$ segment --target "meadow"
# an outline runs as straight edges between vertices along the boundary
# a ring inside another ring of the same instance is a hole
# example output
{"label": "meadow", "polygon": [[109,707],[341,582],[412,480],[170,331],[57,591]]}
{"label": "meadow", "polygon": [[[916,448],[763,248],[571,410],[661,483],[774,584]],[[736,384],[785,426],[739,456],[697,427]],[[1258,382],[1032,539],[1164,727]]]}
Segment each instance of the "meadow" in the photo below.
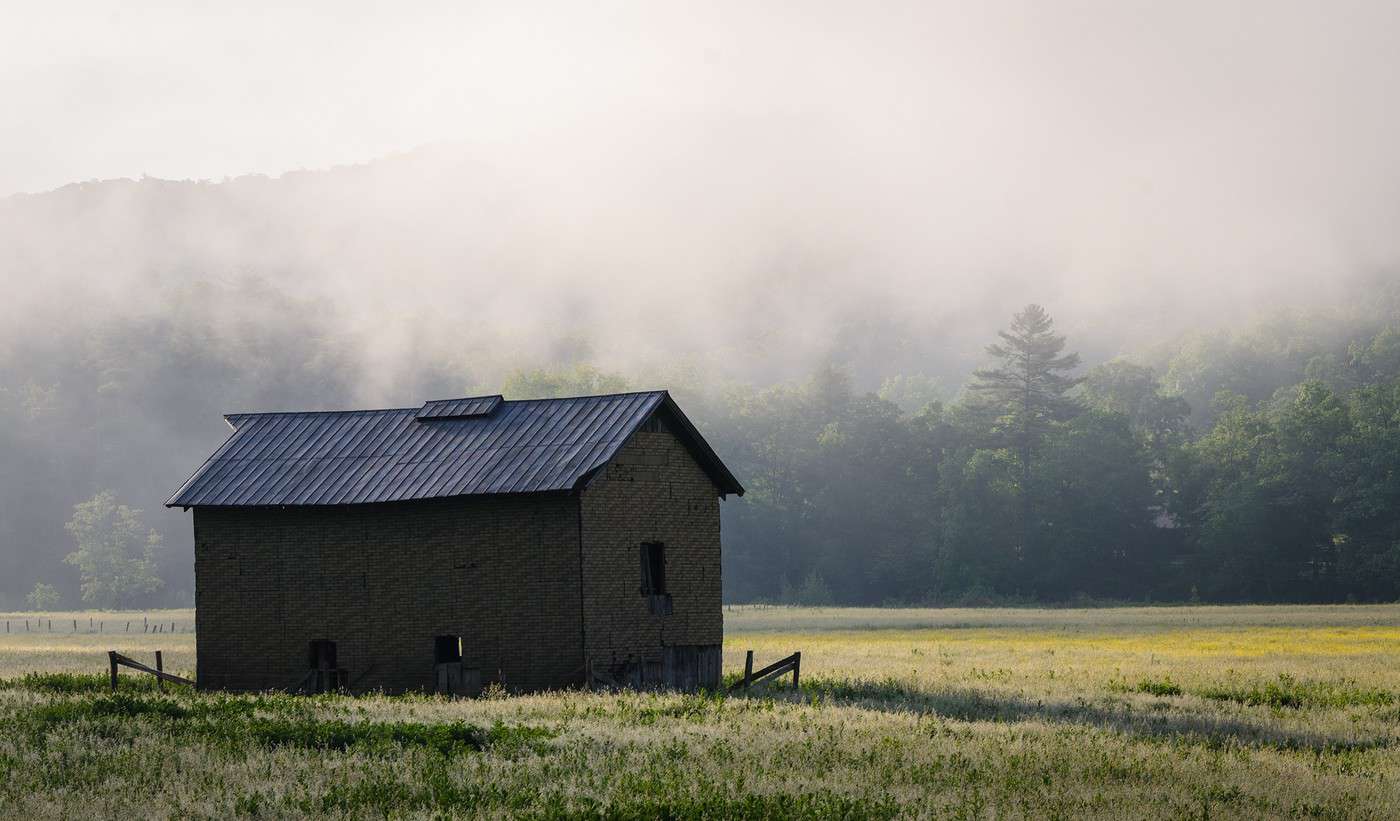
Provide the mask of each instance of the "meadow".
{"label": "meadow", "polygon": [[[230,695],[155,690],[148,677],[124,674],[117,695],[106,690],[105,649],[116,649],[142,660],[163,649],[168,670],[190,673],[194,663],[190,611],[132,615],[176,627],[174,633],[111,633],[127,614],[46,614],[55,630],[15,632],[15,623],[34,614],[0,614],[12,628],[0,638],[0,817],[420,817],[465,816],[642,818],[782,817],[1121,818],[1243,817],[1384,818],[1400,816],[1400,605],[1070,609],[874,609],[726,608],[725,670],[732,675],[752,648],[759,665],[802,650],[802,688],[777,687],[740,696],[573,692],[451,700],[434,697]],[[84,631],[89,617],[105,625],[103,633]]]}

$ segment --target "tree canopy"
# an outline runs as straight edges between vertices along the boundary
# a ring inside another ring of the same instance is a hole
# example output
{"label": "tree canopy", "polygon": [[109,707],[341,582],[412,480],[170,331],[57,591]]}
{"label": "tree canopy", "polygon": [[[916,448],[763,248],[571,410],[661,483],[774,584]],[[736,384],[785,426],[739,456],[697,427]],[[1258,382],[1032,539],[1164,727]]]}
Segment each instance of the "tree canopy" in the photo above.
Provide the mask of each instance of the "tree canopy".
{"label": "tree canopy", "polygon": [[[1239,329],[1188,335],[1175,344],[1083,368],[1047,310],[1028,305],[986,347],[988,361],[959,392],[934,375],[918,372],[872,375],[833,360],[794,380],[758,385],[701,378],[684,364],[667,373],[624,374],[575,357],[563,365],[522,367],[487,385],[450,363],[394,377],[413,398],[503,392],[516,398],[668,387],[750,492],[723,505],[725,595],[729,601],[966,604],[1071,600],[1372,601],[1400,598],[1400,312],[1339,324],[1335,314],[1275,319]],[[203,315],[149,325],[112,325],[90,336],[80,364],[65,369],[41,357],[0,360],[0,450],[7,458],[0,489],[0,593],[16,607],[36,589],[102,607],[189,603],[191,557],[187,517],[134,509],[162,499],[210,445],[204,424],[229,409],[346,407],[356,370],[303,304],[266,297],[266,310],[278,318],[278,333],[207,337]],[[187,374],[208,390],[186,390],[171,374]]]}
{"label": "tree canopy", "polygon": [[92,498],[76,505],[66,528],[76,541],[76,549],[65,558],[66,562],[77,567],[81,575],[82,600],[91,606],[108,609],[130,606],[135,599],[158,589],[163,583],[156,571],[156,551],[161,543],[161,536],[153,530],[147,530],[142,521],[142,511],[118,503],[112,491],[101,491]]}

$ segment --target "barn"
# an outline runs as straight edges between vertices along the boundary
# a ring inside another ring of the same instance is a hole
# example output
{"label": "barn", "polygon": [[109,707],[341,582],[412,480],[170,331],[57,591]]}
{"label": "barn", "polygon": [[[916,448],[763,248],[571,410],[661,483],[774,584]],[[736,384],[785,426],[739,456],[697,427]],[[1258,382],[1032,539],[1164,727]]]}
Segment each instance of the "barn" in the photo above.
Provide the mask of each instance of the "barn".
{"label": "barn", "polygon": [[688,690],[719,685],[722,640],[720,500],[744,490],[666,391],[651,392],[507,402],[500,395],[431,401],[419,407],[361,411],[243,413],[224,416],[233,433],[165,504],[194,511],[198,683],[201,688],[236,690],[435,692],[470,695],[493,683],[514,692],[599,684]]}

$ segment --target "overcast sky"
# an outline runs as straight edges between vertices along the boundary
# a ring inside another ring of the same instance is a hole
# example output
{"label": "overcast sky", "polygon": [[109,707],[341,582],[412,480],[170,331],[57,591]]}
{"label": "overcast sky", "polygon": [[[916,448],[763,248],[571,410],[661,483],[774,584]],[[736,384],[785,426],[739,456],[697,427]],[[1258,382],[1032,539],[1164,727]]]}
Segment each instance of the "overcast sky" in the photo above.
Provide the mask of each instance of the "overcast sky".
{"label": "overcast sky", "polygon": [[1078,162],[1116,172],[1087,179],[1088,185],[1141,185],[1154,162],[1189,163],[1228,189],[1236,178],[1325,190],[1336,173],[1360,188],[1376,184],[1372,171],[1393,172],[1400,54],[1400,4],[1389,2],[960,2],[472,3],[226,2],[115,0],[48,0],[9,6],[0,18],[0,147],[0,193],[44,190],[75,180],[147,174],[175,178],[209,178],[356,162],[441,139],[527,140],[589,121],[625,133],[669,113],[723,119],[802,116],[840,129],[875,152],[929,151],[981,168],[994,188],[1038,162]]}
{"label": "overcast sky", "polygon": [[[55,303],[57,272],[84,278],[99,263],[112,290],[131,290],[96,234],[125,245],[132,270],[152,270],[151,257],[183,243],[196,270],[271,270],[305,261],[291,283],[320,281],[378,323],[390,298],[410,317],[440,306],[452,287],[520,298],[492,314],[555,328],[558,315],[540,310],[541,293],[561,301],[560,313],[603,334],[621,306],[678,336],[682,321],[707,345],[717,320],[744,312],[827,346],[831,319],[866,299],[882,323],[898,305],[923,329],[963,323],[979,338],[1024,301],[1042,300],[1074,329],[1114,324],[1169,333],[1197,320],[1209,323],[1267,303],[1311,300],[1349,277],[1400,266],[1400,2],[980,0],[976,2],[539,2],[361,3],[333,0],[304,4],[48,0],[0,11],[0,195],[110,177],[204,179],[357,163],[435,143],[468,159],[438,165],[382,164],[308,205],[286,192],[227,194],[242,205],[200,227],[179,226],[180,244],[140,220],[162,220],[108,191],[103,213],[24,210],[9,246],[38,301]],[[275,217],[290,238],[273,246],[252,229]],[[399,286],[403,272],[435,285],[429,297]],[[49,248],[83,249],[93,260],[54,259]],[[341,234],[314,231],[316,223],[356,227]]]}

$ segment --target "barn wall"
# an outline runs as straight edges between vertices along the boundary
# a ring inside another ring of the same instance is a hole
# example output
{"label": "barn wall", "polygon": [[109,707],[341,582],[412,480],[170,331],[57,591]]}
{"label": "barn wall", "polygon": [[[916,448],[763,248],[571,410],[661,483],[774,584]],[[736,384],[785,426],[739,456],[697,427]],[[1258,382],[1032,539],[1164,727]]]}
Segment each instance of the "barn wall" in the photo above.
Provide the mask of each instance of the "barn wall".
{"label": "barn wall", "polygon": [[[700,686],[717,686],[723,629],[719,500],[716,488],[680,441],[664,429],[638,431],[598,478],[582,492],[585,592],[585,632],[589,658],[596,669],[612,669],[616,678],[643,676],[643,682],[686,687],[695,670],[672,677],[661,669],[682,658],[689,669],[699,663]],[[671,614],[656,614],[641,588],[641,545],[645,542],[665,543],[667,589],[671,595]],[[668,676],[656,683],[657,674]]]}
{"label": "barn wall", "polygon": [[435,635],[463,636],[463,667],[479,670],[481,683],[497,681],[514,690],[560,687],[581,679],[578,500],[568,495],[423,501],[403,504],[310,509],[196,509],[197,665],[200,686],[231,689],[283,688],[294,685],[307,674],[309,642],[320,639],[337,641],[338,666],[347,669],[351,689],[399,691],[433,688]]}

